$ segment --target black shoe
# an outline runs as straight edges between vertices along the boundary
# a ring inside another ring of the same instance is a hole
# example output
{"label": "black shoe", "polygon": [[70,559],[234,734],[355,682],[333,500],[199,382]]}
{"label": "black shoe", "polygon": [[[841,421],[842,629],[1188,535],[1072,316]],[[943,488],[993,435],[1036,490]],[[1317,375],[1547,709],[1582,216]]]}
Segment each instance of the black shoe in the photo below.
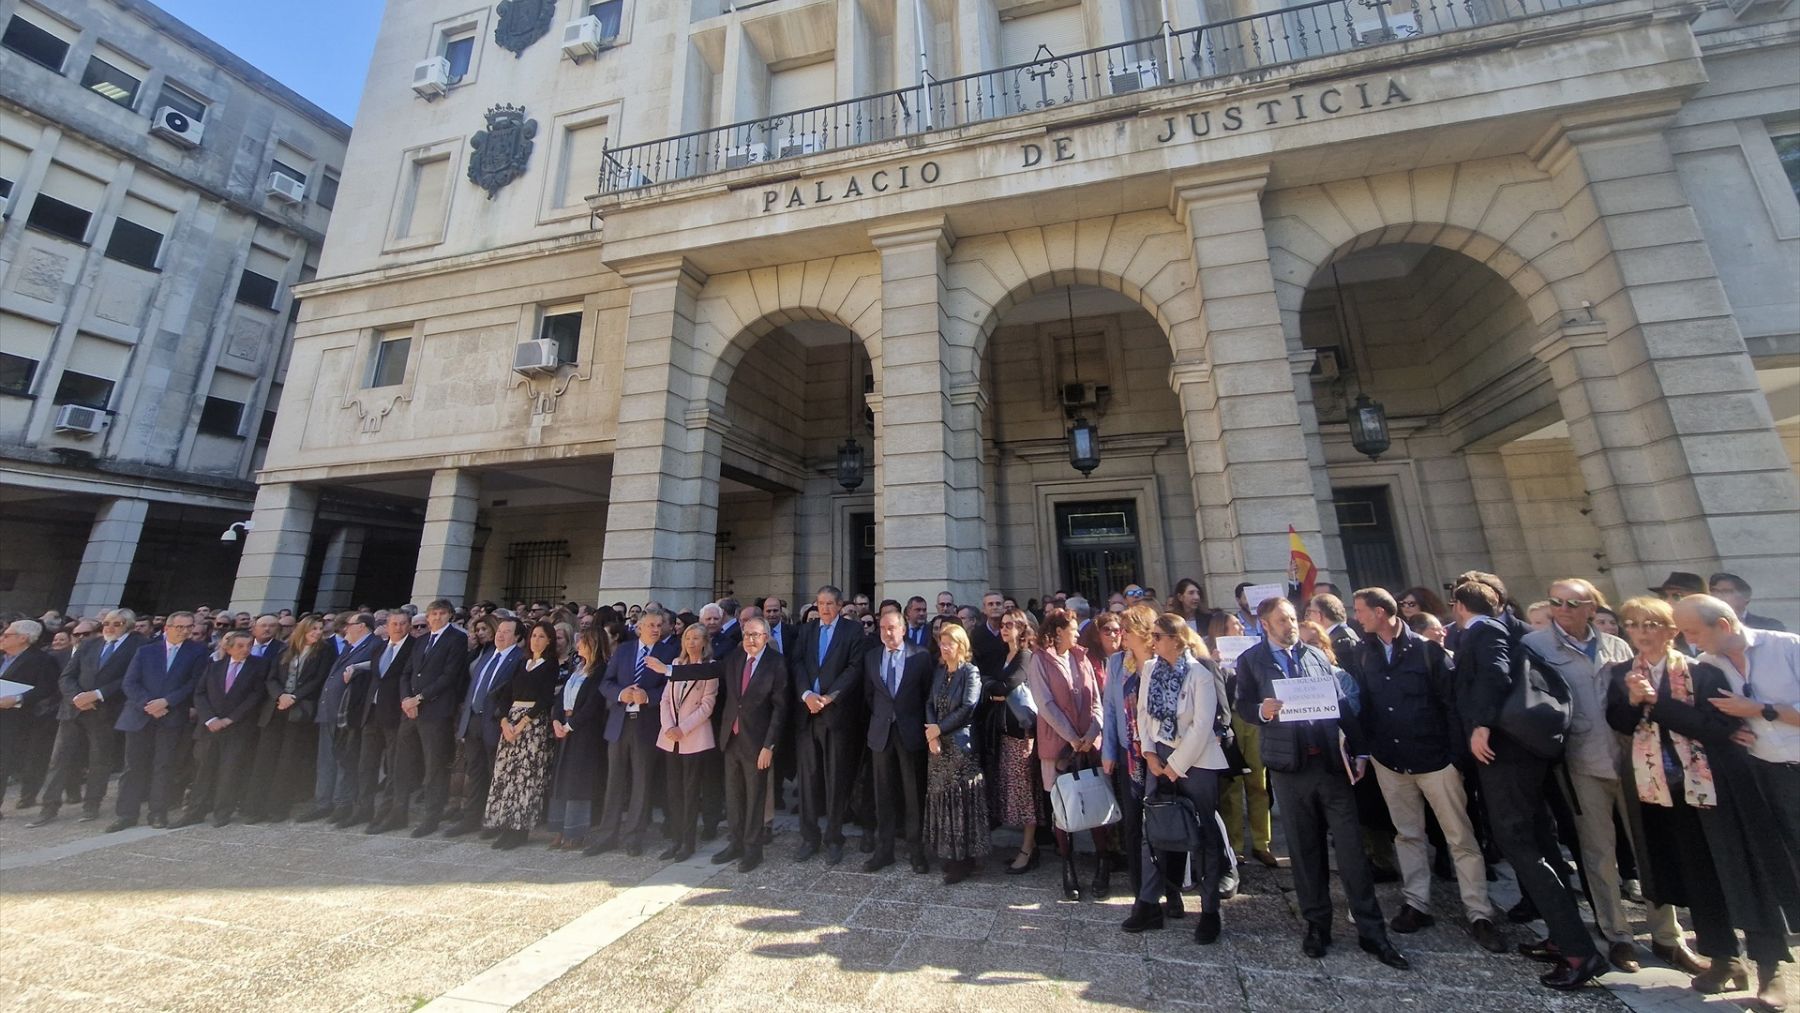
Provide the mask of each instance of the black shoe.
{"label": "black shoe", "polygon": [[1372,870],[1373,882],[1377,884],[1387,884],[1401,881],[1402,877],[1400,872],[1396,869],[1388,867],[1374,866]]}
{"label": "black shoe", "polygon": [[1403,904],[1402,910],[1390,922],[1390,929],[1396,933],[1409,934],[1435,925],[1435,918],[1428,913],[1420,911],[1409,904]]}
{"label": "black shoe", "polygon": [[1544,963],[1555,963],[1563,961],[1563,956],[1558,948],[1548,939],[1519,944],[1517,948],[1518,953],[1532,960]]}
{"label": "black shoe", "polygon": [[457,838],[472,833],[478,833],[482,828],[481,823],[476,820],[463,819],[452,824],[444,832],[445,838]]}
{"label": "black shoe", "polygon": [[1185,916],[1185,907],[1180,895],[1176,893],[1166,898],[1162,904],[1162,910],[1166,918],[1173,920],[1182,920]]}
{"label": "black shoe", "polygon": [[186,812],[170,825],[170,829],[181,829],[186,827],[201,824],[204,820],[204,815],[199,813],[191,812]]}
{"label": "black shoe", "polygon": [[745,854],[739,862],[737,868],[740,873],[749,873],[759,866],[764,858],[759,849],[758,851]]}
{"label": "black shoe", "polygon": [[793,855],[793,861],[798,862],[808,861],[819,853],[820,847],[818,843],[804,840]]}
{"label": "black shoe", "polygon": [[583,850],[583,854],[589,856],[597,856],[616,849],[618,845],[617,838],[604,836],[591,841]]}
{"label": "black shoe", "polygon": [[77,822],[85,823],[97,821],[100,817],[99,811],[84,811],[82,815],[78,818]]}
{"label": "black shoe", "polygon": [[1565,961],[1556,968],[1539,978],[1542,984],[1554,989],[1568,991],[1580,989],[1609,969],[1606,960],[1597,953],[1572,966]]}
{"label": "black shoe", "polygon": [[1005,874],[1010,875],[1022,875],[1037,868],[1040,860],[1041,849],[1034,849],[1026,858],[1025,864],[1021,866],[1016,864],[1021,853],[1016,853],[1005,867]]}
{"label": "black shoe", "polygon": [[676,860],[681,849],[681,845],[671,845],[658,854],[657,859],[664,862]]}
{"label": "black shoe", "polygon": [[766,825],[760,831],[757,839],[759,846],[767,847],[773,843],[773,832],[771,826]]}
{"label": "black shoe", "polygon": [[716,823],[704,823],[700,831],[699,837],[700,841],[709,842],[716,840],[719,833],[719,825]]}
{"label": "black shoe", "polygon": [[914,854],[910,860],[910,866],[913,873],[922,875],[929,873],[930,867],[926,858],[921,854]]}
{"label": "black shoe", "polygon": [[1130,915],[1120,926],[1123,932],[1134,934],[1154,930],[1162,930],[1166,925],[1163,911],[1155,906],[1134,902]]}
{"label": "black shoe", "polygon": [[1063,857],[1062,882],[1062,889],[1065,900],[1079,902],[1082,898],[1079,882],[1075,869],[1072,855]]}
{"label": "black shoe", "polygon": [[252,810],[246,812],[242,815],[241,820],[245,825],[255,825],[265,822],[267,818],[259,811]]}
{"label": "black shoe", "polygon": [[689,860],[694,856],[696,849],[694,843],[690,842],[684,842],[677,846],[675,855],[673,861],[678,862],[683,862]]}
{"label": "black shoe", "polygon": [[45,806],[37,817],[24,825],[28,828],[39,828],[52,822],[57,818],[58,812],[57,808],[52,806]]}
{"label": "black shoe", "polygon": [[1539,919],[1539,912],[1528,896],[1520,900],[1517,904],[1506,912],[1506,916],[1509,922],[1516,924],[1525,924]]}
{"label": "black shoe", "polygon": [[479,838],[485,840],[491,840],[499,835],[501,831],[497,828],[493,828],[483,827],[478,834]]}
{"label": "black shoe", "polygon": [[1093,897],[1098,900],[1107,900],[1110,896],[1110,880],[1111,864],[1107,856],[1102,856],[1099,861],[1095,876],[1091,884],[1091,892]]}
{"label": "black shoe", "polygon": [[148,820],[148,825],[153,828],[158,829],[165,829],[169,828],[169,822],[166,814],[152,814]]}
{"label": "black shoe", "polygon": [[859,843],[859,851],[864,854],[872,854],[876,849],[876,843],[874,839],[874,833],[871,831],[864,833],[861,837]]}
{"label": "black shoe", "polygon": [[133,817],[120,817],[106,828],[106,833],[116,833],[138,825],[138,820]]}
{"label": "black shoe", "polygon": [[230,824],[233,820],[232,814],[228,813],[221,813],[214,816],[212,820],[212,825],[216,828],[222,828]]}
{"label": "black shoe", "polygon": [[973,863],[967,860],[947,861],[943,862],[942,881],[944,885],[956,885],[969,877]]}
{"label": "black shoe", "polygon": [[1378,961],[1387,966],[1399,970],[1410,970],[1410,962],[1387,940],[1373,940],[1364,938],[1359,940],[1359,947],[1365,952],[1375,956]]}
{"label": "black shoe", "polygon": [[866,873],[875,873],[895,863],[895,857],[891,851],[876,852],[862,864],[862,871]]}
{"label": "black shoe", "polygon": [[370,835],[377,835],[391,831],[405,828],[407,822],[405,814],[391,814],[385,818],[371,822],[364,832]]}
{"label": "black shoe", "polygon": [[411,837],[415,839],[421,839],[437,833],[441,825],[438,819],[427,819],[411,831]]}
{"label": "black shoe", "polygon": [[326,819],[332,816],[334,811],[331,806],[314,808],[302,814],[294,820],[298,823],[308,823]]}
{"label": "black shoe", "polygon": [[1216,912],[1202,912],[1199,916],[1194,935],[1195,942],[1200,945],[1211,945],[1217,942],[1222,931],[1222,922],[1221,915]]}
{"label": "black shoe", "polygon": [[1329,932],[1318,927],[1309,925],[1303,939],[1302,950],[1305,955],[1311,958],[1319,959],[1324,957],[1330,944],[1330,936]]}
{"label": "black shoe", "polygon": [[1470,934],[1481,947],[1491,953],[1506,953],[1507,945],[1505,940],[1490,920],[1483,918],[1472,921],[1469,926]]}
{"label": "black shoe", "polygon": [[713,855],[710,860],[712,864],[719,865],[727,864],[744,856],[744,850],[736,845],[732,845]]}
{"label": "black shoe", "polygon": [[502,831],[494,841],[491,847],[497,850],[514,850],[528,842],[529,831],[512,829]]}
{"label": "black shoe", "polygon": [[372,815],[369,810],[355,807],[340,807],[335,810],[331,821],[333,825],[341,829],[347,829],[368,822]]}
{"label": "black shoe", "polygon": [[634,840],[625,846],[624,851],[627,856],[632,858],[641,857],[644,852],[644,845],[639,841]]}
{"label": "black shoe", "polygon": [[825,861],[827,866],[835,866],[841,863],[843,859],[844,849],[843,844],[840,843],[836,844],[827,844],[825,850]]}

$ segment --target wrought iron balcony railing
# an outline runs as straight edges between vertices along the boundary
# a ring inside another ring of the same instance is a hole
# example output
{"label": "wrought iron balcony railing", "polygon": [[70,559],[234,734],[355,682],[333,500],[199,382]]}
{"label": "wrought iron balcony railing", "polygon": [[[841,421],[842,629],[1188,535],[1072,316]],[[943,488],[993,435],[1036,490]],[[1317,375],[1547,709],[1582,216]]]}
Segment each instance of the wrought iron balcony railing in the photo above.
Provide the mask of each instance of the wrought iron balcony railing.
{"label": "wrought iron balcony railing", "polygon": [[1599,3],[1607,0],[1315,0],[1306,3],[1175,31],[1065,55],[1040,47],[1034,61],[866,96],[605,150],[599,184],[601,194],[617,193],[820,152],[852,148],[905,136],[954,129],[1038,110],[1282,66],[1322,56]]}

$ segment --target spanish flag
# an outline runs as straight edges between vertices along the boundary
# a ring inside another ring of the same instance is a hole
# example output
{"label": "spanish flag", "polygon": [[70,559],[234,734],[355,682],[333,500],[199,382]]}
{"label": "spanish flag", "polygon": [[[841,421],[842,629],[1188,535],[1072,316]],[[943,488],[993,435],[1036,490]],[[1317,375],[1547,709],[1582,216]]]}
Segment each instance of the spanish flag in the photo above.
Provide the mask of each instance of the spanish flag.
{"label": "spanish flag", "polygon": [[1317,569],[1296,530],[1290,525],[1288,530],[1290,541],[1290,562],[1288,572],[1289,585],[1295,589],[1293,600],[1300,603],[1308,601],[1313,595],[1317,578]]}

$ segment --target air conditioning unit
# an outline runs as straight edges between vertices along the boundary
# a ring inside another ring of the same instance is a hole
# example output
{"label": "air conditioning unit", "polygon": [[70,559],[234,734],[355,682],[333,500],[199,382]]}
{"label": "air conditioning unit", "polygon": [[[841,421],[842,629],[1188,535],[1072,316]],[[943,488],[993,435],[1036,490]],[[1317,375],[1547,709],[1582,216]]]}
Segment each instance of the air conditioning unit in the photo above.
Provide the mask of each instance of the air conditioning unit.
{"label": "air conditioning unit", "polygon": [[767,161],[768,154],[766,145],[760,142],[752,142],[747,144],[726,149],[725,154],[725,169],[736,169]]}
{"label": "air conditioning unit", "polygon": [[446,94],[450,83],[450,68],[449,61],[440,55],[419,62],[415,65],[412,82],[412,87],[415,93],[430,100]]}
{"label": "air conditioning unit", "polygon": [[609,191],[619,191],[635,189],[652,185],[656,182],[638,167],[613,169],[608,185]]}
{"label": "air conditioning unit", "polygon": [[779,152],[779,158],[787,158],[803,156],[825,150],[826,146],[823,135],[815,133],[793,135],[785,139]]}
{"label": "air conditioning unit", "polygon": [[593,56],[602,50],[610,47],[616,42],[616,37],[603,34],[604,28],[598,17],[588,16],[567,23],[563,28],[562,51],[565,56],[578,62],[583,58]]}
{"label": "air conditioning unit", "polygon": [[106,430],[110,424],[110,416],[105,410],[74,404],[66,404],[59,407],[54,424],[54,431],[84,437],[98,435]]}
{"label": "air conditioning unit", "polygon": [[303,202],[306,191],[306,184],[301,180],[296,179],[276,169],[270,173],[265,185],[265,195],[290,203],[297,204]]}
{"label": "air conditioning unit", "polygon": [[196,147],[200,144],[203,132],[203,123],[172,107],[160,107],[155,112],[151,126],[151,132],[177,144],[187,147]]}
{"label": "air conditioning unit", "polygon": [[1370,14],[1356,18],[1354,22],[1357,45],[1366,46],[1412,37],[1420,34],[1416,17],[1412,12],[1389,9],[1384,28],[1380,17]]}
{"label": "air conditioning unit", "polygon": [[512,370],[522,374],[531,374],[555,371],[561,363],[558,343],[551,339],[535,339],[518,344],[515,348]]}
{"label": "air conditioning unit", "polygon": [[1062,386],[1061,401],[1065,409],[1096,407],[1107,388],[1095,383],[1085,382],[1083,383],[1067,383]]}
{"label": "air conditioning unit", "polygon": [[1144,61],[1133,64],[1127,64],[1110,70],[1109,77],[1112,94],[1122,94],[1154,88],[1161,83],[1157,65],[1152,61]]}

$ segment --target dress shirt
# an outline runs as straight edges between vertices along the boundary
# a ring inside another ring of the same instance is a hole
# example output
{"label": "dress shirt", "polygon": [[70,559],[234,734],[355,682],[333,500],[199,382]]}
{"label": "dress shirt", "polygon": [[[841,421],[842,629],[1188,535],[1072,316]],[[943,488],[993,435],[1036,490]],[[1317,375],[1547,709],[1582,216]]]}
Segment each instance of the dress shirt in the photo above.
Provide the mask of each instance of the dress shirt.
{"label": "dress shirt", "polygon": [[19,655],[5,654],[0,654],[0,675],[3,675],[16,659]]}
{"label": "dress shirt", "polygon": [[[1719,668],[1725,675],[1733,691],[1765,704],[1800,706],[1800,635],[1742,627],[1747,644],[1745,653],[1749,671],[1740,673],[1728,657],[1703,653],[1698,660]],[[1749,749],[1751,756],[1766,762],[1781,764],[1800,764],[1800,728],[1780,721],[1770,721],[1759,715],[1744,720],[1756,741]]]}

